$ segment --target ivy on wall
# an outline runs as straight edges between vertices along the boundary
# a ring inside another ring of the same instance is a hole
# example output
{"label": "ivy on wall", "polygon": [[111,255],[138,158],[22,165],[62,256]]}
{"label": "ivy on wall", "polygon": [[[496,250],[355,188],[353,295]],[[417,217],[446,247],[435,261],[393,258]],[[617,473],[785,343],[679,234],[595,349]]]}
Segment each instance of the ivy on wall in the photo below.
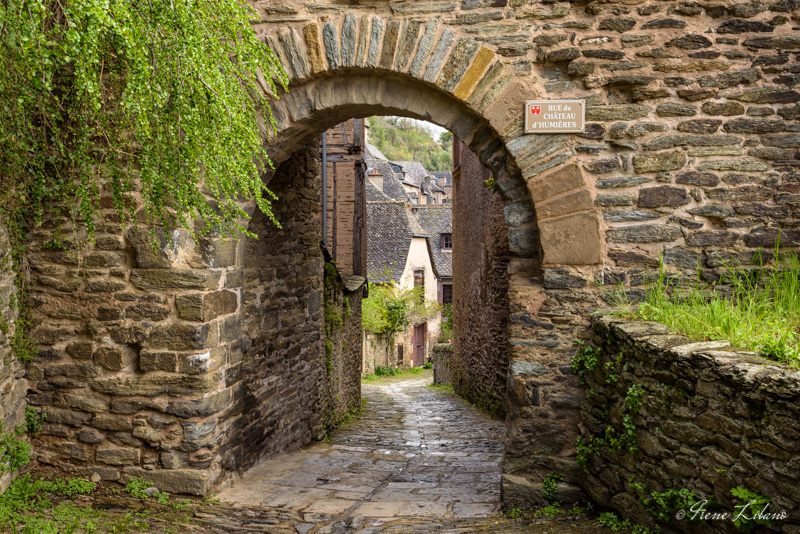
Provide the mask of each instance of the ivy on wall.
{"label": "ivy on wall", "polygon": [[[46,218],[55,220],[61,228],[64,222],[79,222],[91,238],[97,227],[102,193],[108,193],[122,223],[160,224],[187,228],[195,234],[218,230],[224,235],[246,230],[241,222],[248,217],[236,202],[243,198],[254,199],[261,210],[273,219],[269,203],[276,197],[262,184],[259,174],[269,164],[257,118],[262,116],[269,132],[277,128],[262,90],[276,94],[278,86],[286,86],[288,80],[275,55],[256,37],[249,23],[255,14],[246,3],[235,0],[65,0],[7,0],[0,4],[0,151],[0,179],[4,208],[13,212],[24,210],[26,223],[39,224]],[[54,244],[62,244],[57,231]]]}

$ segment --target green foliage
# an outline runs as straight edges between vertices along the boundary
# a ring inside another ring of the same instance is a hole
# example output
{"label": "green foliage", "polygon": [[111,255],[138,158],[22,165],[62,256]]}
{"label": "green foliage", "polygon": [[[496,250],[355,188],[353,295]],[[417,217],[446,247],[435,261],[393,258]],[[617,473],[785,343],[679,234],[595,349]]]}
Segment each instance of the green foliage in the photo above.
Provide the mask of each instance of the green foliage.
{"label": "green foliage", "polygon": [[625,301],[617,303],[628,308],[620,314],[644,320],[660,322],[681,333],[698,340],[719,339],[729,340],[734,346],[762,352],[763,356],[800,369],[800,260],[795,253],[780,254],[777,250],[775,265],[770,267],[762,265],[752,268],[730,266],[716,286],[702,286],[698,280],[693,285],[670,276],[661,262],[658,279],[646,291],[646,299],[635,310]]}
{"label": "green foliage", "polygon": [[519,507],[519,505],[516,505],[511,508],[500,512],[504,516],[513,519],[527,518],[528,515],[526,511]]}
{"label": "green foliage", "polygon": [[428,370],[433,368],[433,362],[431,361],[425,361],[422,367],[423,369]]}
{"label": "green foliage", "polygon": [[[189,0],[67,0],[59,3],[43,0],[9,0],[0,7],[0,71],[0,173],[5,210],[25,212],[26,222],[36,226],[49,216],[57,222],[53,244],[64,244],[61,222],[77,222],[93,237],[100,211],[102,195],[108,195],[121,221],[184,227],[199,233],[217,230],[226,236],[245,229],[241,222],[248,217],[237,201],[251,198],[269,217],[271,193],[263,184],[259,171],[269,164],[257,118],[262,115],[269,131],[276,127],[260,85],[274,93],[288,81],[274,54],[259,40],[250,24],[255,14],[248,4],[234,0],[196,2]],[[137,197],[143,202],[142,221],[137,220]]]}
{"label": "green foliage", "polygon": [[[42,479],[32,481],[29,473],[16,479],[0,497],[0,531],[24,534],[50,534],[71,533],[81,531],[91,533],[96,531],[98,525],[92,520],[100,514],[89,507],[76,506],[69,501],[61,502],[54,507],[49,494],[67,497],[92,493],[95,489],[95,484],[79,479],[47,481]],[[46,510],[51,510],[52,519],[47,518],[41,513]]]}
{"label": "green foliage", "polygon": [[[667,524],[671,521],[678,510],[689,511],[697,502],[697,498],[695,492],[684,488],[680,489],[671,488],[663,492],[652,492],[649,497],[640,497],[640,501],[653,516],[657,520]],[[692,516],[686,515],[687,519],[691,520]]]}
{"label": "green foliage", "polygon": [[604,512],[598,517],[598,521],[601,525],[605,526],[615,532],[624,532],[632,534],[659,534],[661,529],[648,527],[641,525],[634,525],[627,519],[622,520],[615,514],[611,512]]}
{"label": "green foliage", "polygon": [[[165,505],[169,504],[169,492],[161,491],[146,492],[146,489],[153,488],[153,484],[140,478],[132,478],[125,487],[125,491],[134,498],[145,500],[153,498],[160,504]],[[182,506],[177,503],[176,507]]]}
{"label": "green foliage", "polygon": [[437,171],[450,170],[452,166],[452,134],[446,132],[439,136],[440,144],[433,140],[431,131],[412,120],[399,117],[371,117],[366,120],[369,127],[369,141],[377,147],[390,161],[418,161],[429,171]]}
{"label": "green foliage", "polygon": [[440,334],[439,338],[440,342],[447,342],[453,339],[453,312],[452,303],[448,303],[441,306],[441,312],[442,318],[440,326]]}
{"label": "green foliage", "polygon": [[586,384],[584,376],[597,368],[599,364],[599,357],[601,353],[601,349],[592,345],[588,344],[581,340],[576,340],[575,344],[580,348],[573,358],[572,356],[571,363],[573,371],[579,378],[579,382],[582,386]]}
{"label": "green foliage", "polygon": [[397,369],[387,366],[376,366],[375,371],[376,376],[393,376],[397,375],[398,371]]}
{"label": "green foliage", "polygon": [[386,334],[390,336],[404,331],[409,324],[419,324],[426,321],[440,311],[440,307],[436,302],[425,299],[422,286],[418,286],[412,289],[401,289],[393,281],[388,284],[369,284],[369,298],[362,300],[362,326],[366,331],[377,334]]}
{"label": "green foliage", "polygon": [[[735,526],[744,532],[748,532],[756,529],[758,525],[771,525],[771,520],[766,517],[758,517],[758,513],[765,509],[771,502],[771,498],[759,494],[742,486],[738,486],[731,489],[732,496],[736,498],[737,513],[733,517]],[[746,509],[742,510],[746,505]],[[742,513],[737,512],[742,511]]]}
{"label": "green foliage", "polygon": [[554,501],[556,496],[558,483],[564,480],[563,474],[554,472],[550,472],[545,478],[542,485],[543,490],[542,493],[542,497],[546,500],[551,502]]}
{"label": "green foliage", "polygon": [[30,460],[31,447],[25,440],[21,438],[25,431],[25,426],[20,426],[16,428],[14,432],[4,432],[4,422],[0,419],[0,473],[11,472],[28,464]]}
{"label": "green foliage", "polygon": [[42,426],[48,415],[44,412],[37,412],[32,406],[26,406],[25,413],[25,426],[26,432],[29,436],[34,437],[42,430]]}

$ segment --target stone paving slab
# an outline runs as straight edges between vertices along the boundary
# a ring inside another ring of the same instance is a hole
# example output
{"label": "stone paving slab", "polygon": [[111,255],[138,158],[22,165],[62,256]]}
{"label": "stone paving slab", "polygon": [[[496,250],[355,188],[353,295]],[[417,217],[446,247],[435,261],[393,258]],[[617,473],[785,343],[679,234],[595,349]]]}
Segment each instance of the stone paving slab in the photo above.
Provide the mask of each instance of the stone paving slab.
{"label": "stone paving slab", "polygon": [[[291,522],[296,534],[383,534],[503,532],[508,533],[587,533],[600,531],[594,522],[545,522],[550,527],[541,529],[530,523],[510,520],[498,515],[500,504],[500,462],[503,452],[504,424],[490,418],[454,395],[427,387],[430,376],[386,384],[367,384],[361,389],[367,405],[362,414],[330,436],[330,441],[261,462],[216,496],[223,502],[252,509],[266,515],[277,513],[297,518]],[[252,529],[234,530],[230,532],[285,532],[252,525]]]}
{"label": "stone paving slab", "polygon": [[488,417],[452,394],[425,387],[431,380],[426,377],[387,384],[363,385],[366,409],[359,417],[333,434],[329,443],[322,443],[265,461],[251,469],[217,497],[222,501],[249,506],[262,506],[321,516],[323,520],[337,521],[356,516],[368,518],[415,518],[488,517],[500,509],[500,464],[503,448],[503,424]]}

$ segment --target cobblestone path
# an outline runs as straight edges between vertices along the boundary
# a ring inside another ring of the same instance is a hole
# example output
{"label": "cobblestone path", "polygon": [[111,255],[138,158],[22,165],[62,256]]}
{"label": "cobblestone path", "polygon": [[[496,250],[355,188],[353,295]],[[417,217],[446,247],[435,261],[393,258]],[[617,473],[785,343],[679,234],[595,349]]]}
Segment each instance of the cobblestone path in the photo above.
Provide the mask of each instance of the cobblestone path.
{"label": "cobblestone path", "polygon": [[[367,406],[359,417],[333,434],[329,443],[322,443],[260,463],[217,496],[223,504],[232,531],[239,531],[246,517],[271,517],[272,532],[325,534],[354,533],[361,534],[431,532],[463,533],[472,532],[597,532],[596,528],[587,524],[573,524],[554,528],[555,522],[534,524],[508,520],[497,515],[500,505],[500,461],[502,454],[503,423],[493,420],[452,394],[425,387],[432,380],[427,376],[384,384],[365,384],[361,390]],[[218,516],[205,524],[219,526],[223,518]]]}
{"label": "cobblestone path", "polygon": [[330,443],[323,443],[264,462],[247,472],[242,479],[218,495],[220,500],[250,506],[260,506],[289,509],[306,515],[310,521],[359,516],[366,518],[421,517],[486,517],[499,510],[500,494],[500,460],[502,453],[503,424],[487,417],[455,396],[426,387],[430,376],[381,385],[368,383],[361,389],[367,405],[361,416],[332,435]]}

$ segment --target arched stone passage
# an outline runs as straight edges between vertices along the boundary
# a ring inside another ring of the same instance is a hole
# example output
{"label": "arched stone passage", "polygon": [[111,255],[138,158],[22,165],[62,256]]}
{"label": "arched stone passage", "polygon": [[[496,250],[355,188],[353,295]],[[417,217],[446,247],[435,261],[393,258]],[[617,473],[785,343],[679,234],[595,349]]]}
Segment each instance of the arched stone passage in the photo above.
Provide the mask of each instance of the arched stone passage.
{"label": "arched stone passage", "polygon": [[[747,263],[757,247],[799,246],[797,181],[799,97],[791,55],[800,45],[790,20],[798,12],[793,2],[704,6],[647,1],[639,3],[540,4],[529,0],[391,1],[289,0],[254,4],[259,17],[253,26],[287,66],[292,84],[273,102],[278,131],[267,147],[278,164],[303,147],[304,140],[345,118],[388,112],[430,120],[455,132],[497,176],[515,259],[510,263],[509,400],[505,463],[507,502],[525,503],[547,472],[560,471],[571,481],[578,479],[574,461],[580,394],[569,364],[574,338],[586,335],[590,311],[602,305],[600,283],[640,291],[659,255],[675,270],[717,278],[730,254]],[[42,348],[38,359],[27,367],[29,402],[50,414],[35,448],[38,460],[112,480],[145,475],[167,490],[206,493],[223,470],[239,468],[225,440],[245,422],[241,378],[235,372],[244,350],[240,342],[245,258],[244,244],[210,238],[194,244],[180,231],[154,255],[140,234],[122,231],[109,208],[95,248],[81,257],[45,248],[47,234],[35,235],[31,247],[33,313],[39,322],[33,334]],[[523,101],[535,98],[582,98],[586,103],[588,129],[580,136],[527,136],[522,133]]]}

